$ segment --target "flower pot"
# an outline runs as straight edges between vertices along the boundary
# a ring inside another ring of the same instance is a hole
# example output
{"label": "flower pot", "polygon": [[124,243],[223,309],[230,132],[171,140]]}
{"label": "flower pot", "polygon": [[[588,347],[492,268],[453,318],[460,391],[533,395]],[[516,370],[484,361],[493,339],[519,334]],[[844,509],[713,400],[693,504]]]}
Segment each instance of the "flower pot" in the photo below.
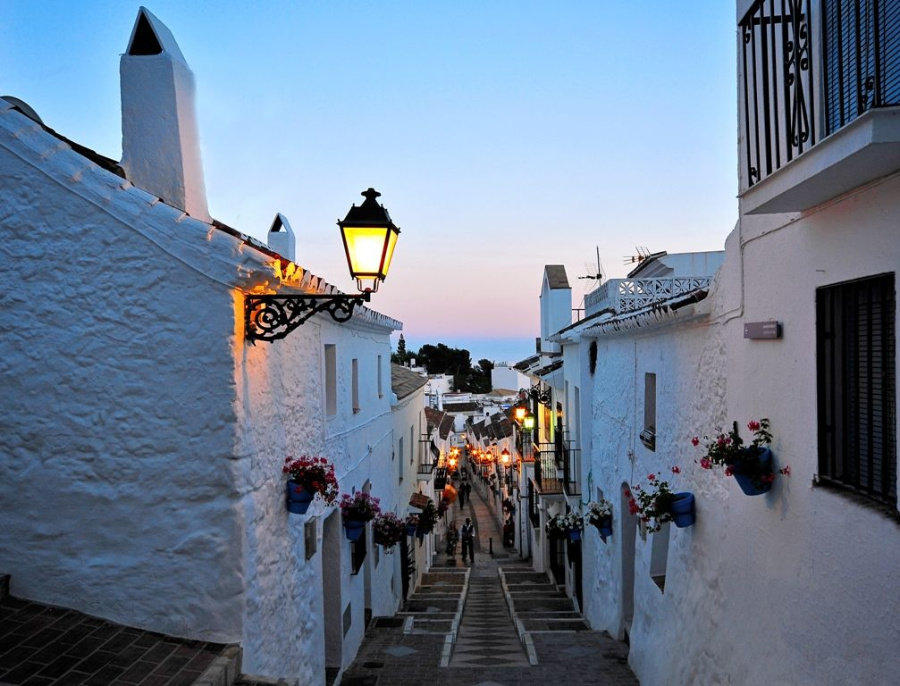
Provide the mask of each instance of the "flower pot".
{"label": "flower pot", "polygon": [[416,534],[417,526],[416,524],[407,524],[406,527],[406,532],[407,536],[413,536]]}
{"label": "flower pot", "polygon": [[310,504],[314,497],[314,493],[311,493],[302,488],[298,483],[289,479],[286,483],[286,492],[287,508],[290,513],[297,514],[306,514]]}
{"label": "flower pot", "polygon": [[751,455],[750,449],[745,449],[746,459],[728,465],[736,481],[744,493],[750,497],[767,493],[771,488],[771,482],[756,484],[754,478],[758,481],[760,476],[772,474],[773,469],[772,465],[773,457],[772,451],[768,448],[764,448]]}
{"label": "flower pot", "polygon": [[611,536],[613,532],[612,527],[612,518],[613,517],[609,516],[604,517],[595,525],[602,539],[606,542],[606,537]]}
{"label": "flower pot", "polygon": [[346,538],[350,541],[357,541],[362,535],[365,529],[366,521],[357,519],[345,519],[343,523],[344,524],[345,534]]}
{"label": "flower pot", "polygon": [[694,497],[692,493],[688,492],[680,492],[674,494],[674,499],[670,506],[670,511],[674,522],[677,527],[682,528],[692,526],[695,522]]}
{"label": "flower pot", "polygon": [[571,542],[576,542],[581,540],[581,531],[576,529],[568,531],[568,537]]}

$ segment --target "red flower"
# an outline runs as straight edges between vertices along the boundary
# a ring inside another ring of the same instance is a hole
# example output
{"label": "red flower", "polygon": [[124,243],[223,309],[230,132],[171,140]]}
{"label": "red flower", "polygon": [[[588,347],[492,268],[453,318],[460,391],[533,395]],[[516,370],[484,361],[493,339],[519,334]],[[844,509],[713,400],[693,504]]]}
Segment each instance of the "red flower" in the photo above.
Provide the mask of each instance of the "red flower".
{"label": "red flower", "polygon": [[711,461],[707,458],[705,457],[700,460],[700,464],[703,469],[711,469],[712,465]]}
{"label": "red flower", "polygon": [[648,480],[652,482],[656,480],[656,475],[652,473],[648,475]]}
{"label": "red flower", "polygon": [[749,430],[753,432],[755,432],[760,429],[760,424],[758,421],[752,420],[747,425]]}
{"label": "red flower", "polygon": [[791,472],[791,469],[789,465],[786,465],[786,466],[780,469],[779,471],[782,475],[786,476],[790,476]]}
{"label": "red flower", "polygon": [[717,444],[722,447],[725,443],[725,438],[723,435],[719,435],[717,439]]}
{"label": "red flower", "polygon": [[626,489],[624,493],[625,497],[631,499],[632,497],[632,492],[628,489]]}
{"label": "red flower", "polygon": [[691,439],[692,444],[695,446],[695,447],[699,445],[700,441],[699,437],[696,436]]}
{"label": "red flower", "polygon": [[682,472],[681,471],[680,467],[676,466],[672,466],[671,470],[674,474],[678,474]]}
{"label": "red flower", "polygon": [[724,472],[726,476],[732,476],[733,474],[733,472],[731,468],[730,467],[726,467]]}

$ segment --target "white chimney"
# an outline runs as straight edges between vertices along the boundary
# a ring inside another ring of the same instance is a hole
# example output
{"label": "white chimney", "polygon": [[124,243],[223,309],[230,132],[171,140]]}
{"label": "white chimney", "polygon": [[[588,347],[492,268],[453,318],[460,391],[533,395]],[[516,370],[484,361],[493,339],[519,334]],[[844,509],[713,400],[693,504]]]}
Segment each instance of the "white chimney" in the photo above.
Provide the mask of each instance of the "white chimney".
{"label": "white chimney", "polygon": [[286,218],[280,213],[278,213],[268,233],[267,241],[269,248],[291,261],[295,262],[295,236],[293,231]]}
{"label": "white chimney", "polygon": [[169,29],[145,8],[140,7],[126,53],[121,57],[120,72],[122,107],[123,154],[121,163],[127,177],[135,186],[159,197],[168,204],[182,209],[194,218],[209,221],[195,110],[195,92],[194,77]]}

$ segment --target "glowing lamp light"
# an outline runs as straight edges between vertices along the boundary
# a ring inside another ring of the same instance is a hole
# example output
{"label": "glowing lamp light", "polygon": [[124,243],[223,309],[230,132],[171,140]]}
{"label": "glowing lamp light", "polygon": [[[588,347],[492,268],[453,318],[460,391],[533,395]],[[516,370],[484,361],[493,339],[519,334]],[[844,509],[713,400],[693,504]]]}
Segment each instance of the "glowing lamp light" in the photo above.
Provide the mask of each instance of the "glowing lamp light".
{"label": "glowing lamp light", "polygon": [[504,448],[501,454],[501,460],[504,465],[508,465],[510,461],[510,453],[508,449]]}
{"label": "glowing lamp light", "polygon": [[367,199],[358,207],[353,205],[343,221],[338,222],[341,232],[351,275],[357,282],[357,288],[363,292],[377,292],[379,283],[385,279],[389,270],[400,229],[394,225],[386,209],[375,200],[382,194],[370,188],[361,194]]}
{"label": "glowing lamp light", "polygon": [[529,413],[525,417],[523,423],[523,428],[528,431],[533,431],[535,424],[535,420],[534,415]]}
{"label": "glowing lamp light", "polygon": [[521,423],[525,418],[527,414],[527,410],[524,406],[519,406],[515,408],[514,414],[515,420]]}
{"label": "glowing lamp light", "polygon": [[454,469],[457,465],[457,461],[456,457],[452,456],[449,459],[449,465]]}

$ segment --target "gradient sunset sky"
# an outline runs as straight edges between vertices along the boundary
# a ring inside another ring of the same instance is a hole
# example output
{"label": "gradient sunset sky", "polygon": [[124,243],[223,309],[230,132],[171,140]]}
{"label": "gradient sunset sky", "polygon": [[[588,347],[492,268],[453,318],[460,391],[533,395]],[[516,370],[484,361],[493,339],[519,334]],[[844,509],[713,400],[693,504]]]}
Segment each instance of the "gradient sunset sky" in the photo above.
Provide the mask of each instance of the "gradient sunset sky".
{"label": "gradient sunset sky", "polygon": [[[373,299],[372,308],[403,321],[408,348],[439,342],[470,349],[474,359],[518,360],[532,352],[538,325],[540,279],[544,264],[566,265],[576,308],[594,282],[576,278],[594,272],[598,245],[606,276],[619,277],[630,271],[622,259],[643,245],[652,251],[720,250],[737,217],[736,144],[735,7],[729,0],[695,0],[687,2],[426,0],[251,2],[157,0],[146,7],[170,28],[196,77],[200,134],[210,212],[215,218],[263,241],[277,211],[287,216],[297,235],[297,263],[352,293],[336,223],[369,185],[375,187],[402,231],[390,276]],[[119,0],[0,0],[0,94],[20,97],[59,133],[117,160],[121,157],[118,57],[124,52],[140,5]]]}

